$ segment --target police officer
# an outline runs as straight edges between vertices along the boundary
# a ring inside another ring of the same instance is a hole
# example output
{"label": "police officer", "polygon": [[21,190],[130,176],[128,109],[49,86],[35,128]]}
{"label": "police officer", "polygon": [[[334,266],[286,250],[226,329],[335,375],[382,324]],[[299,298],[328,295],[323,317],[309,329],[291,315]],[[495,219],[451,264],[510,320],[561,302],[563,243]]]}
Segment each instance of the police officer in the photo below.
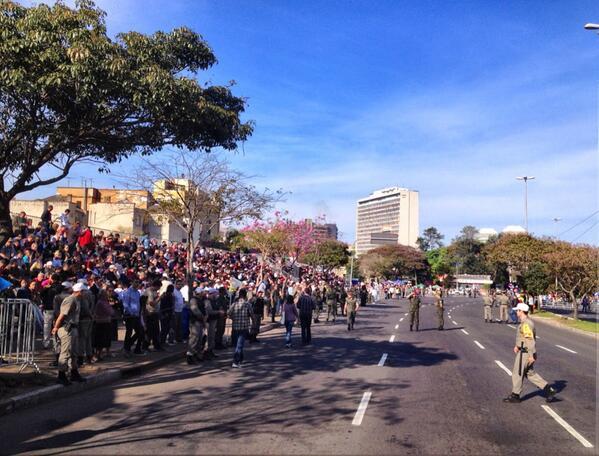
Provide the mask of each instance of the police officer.
{"label": "police officer", "polygon": [[547,402],[552,402],[557,391],[552,387],[538,374],[534,370],[534,364],[536,360],[536,333],[533,321],[528,318],[529,306],[523,303],[519,303],[516,307],[517,316],[520,323],[517,329],[516,340],[516,344],[513,349],[516,355],[512,372],[512,392],[508,397],[504,398],[504,402],[511,403],[519,403],[522,390],[524,377],[528,378],[531,382],[544,391]]}
{"label": "police officer", "polygon": [[333,323],[335,322],[337,313],[337,293],[335,289],[331,284],[326,288],[325,297],[326,295],[327,315],[326,321],[328,322],[332,314]]}
{"label": "police officer", "polygon": [[409,314],[410,312],[410,331],[412,331],[414,324],[417,332],[419,329],[419,312],[421,301],[419,294],[419,290],[415,287],[408,296],[408,298],[410,305]]}
{"label": "police officer", "polygon": [[[87,381],[80,374],[78,370],[76,358],[77,354],[78,329],[81,293],[85,286],[83,283],[77,283],[72,287],[73,293],[63,300],[60,307],[60,312],[52,330],[53,335],[57,334],[60,340],[60,352],[58,362],[59,369],[57,382],[66,386],[70,385],[72,381],[83,382]],[[67,378],[66,373],[69,368],[71,373],[70,380]]]}
{"label": "police officer", "polygon": [[437,313],[438,326],[438,330],[443,330],[444,326],[444,302],[442,296],[442,289],[440,288],[435,291],[434,297],[435,301],[435,305]]}
{"label": "police officer", "polygon": [[485,293],[483,295],[483,299],[484,319],[485,323],[493,321],[492,316],[493,297],[489,294]]}
{"label": "police officer", "polygon": [[204,329],[207,321],[206,313],[204,309],[204,305],[205,293],[197,287],[196,291],[196,295],[191,298],[189,302],[190,318],[190,332],[188,342],[188,349],[186,355],[188,365],[189,364],[194,364],[203,360],[199,355],[201,352],[201,345],[204,333]]}
{"label": "police officer", "polygon": [[225,332],[226,322],[226,314],[228,310],[229,306],[230,299],[225,288],[221,286],[218,290],[218,295],[214,303],[213,308],[218,311],[223,311],[219,313],[216,327],[215,342],[215,349],[224,349],[223,338]]}
{"label": "police officer", "polygon": [[504,323],[508,323],[508,307],[510,303],[510,300],[505,294],[501,293],[497,298],[497,299],[499,306],[499,321]]}

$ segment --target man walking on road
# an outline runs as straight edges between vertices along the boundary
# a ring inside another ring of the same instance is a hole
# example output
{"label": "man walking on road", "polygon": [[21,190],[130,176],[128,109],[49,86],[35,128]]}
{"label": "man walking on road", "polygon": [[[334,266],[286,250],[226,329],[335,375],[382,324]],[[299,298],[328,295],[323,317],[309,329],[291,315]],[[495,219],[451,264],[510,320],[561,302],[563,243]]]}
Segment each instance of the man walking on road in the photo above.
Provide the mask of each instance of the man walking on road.
{"label": "man walking on road", "polygon": [[421,301],[418,288],[414,288],[408,297],[410,304],[410,311],[409,309],[410,317],[410,331],[412,331],[414,324],[417,332],[419,329],[419,312]]}
{"label": "man walking on road", "polygon": [[312,313],[315,308],[315,303],[310,294],[310,287],[306,285],[298,301],[297,308],[298,306],[301,328],[302,344],[307,345],[311,343],[311,323]]}
{"label": "man walking on road", "polygon": [[444,303],[442,297],[442,290],[440,287],[435,293],[434,297],[435,301],[435,305],[437,313],[438,326],[438,330],[443,330],[444,326]]}
{"label": "man walking on road", "polygon": [[240,368],[243,362],[244,356],[243,352],[245,340],[250,336],[251,321],[253,314],[253,310],[251,305],[247,300],[247,289],[239,289],[239,299],[229,308],[228,315],[232,322],[232,344],[235,348],[234,357],[232,367],[236,368]]}
{"label": "man walking on road", "polygon": [[553,388],[538,374],[534,370],[533,365],[536,360],[536,332],[534,326],[534,322],[528,318],[529,306],[523,303],[519,303],[516,307],[517,315],[520,323],[517,329],[516,340],[516,344],[513,349],[516,355],[512,373],[512,393],[507,397],[502,400],[508,403],[519,403],[522,390],[524,377],[528,378],[531,382],[544,391],[547,402],[552,402],[557,391]]}

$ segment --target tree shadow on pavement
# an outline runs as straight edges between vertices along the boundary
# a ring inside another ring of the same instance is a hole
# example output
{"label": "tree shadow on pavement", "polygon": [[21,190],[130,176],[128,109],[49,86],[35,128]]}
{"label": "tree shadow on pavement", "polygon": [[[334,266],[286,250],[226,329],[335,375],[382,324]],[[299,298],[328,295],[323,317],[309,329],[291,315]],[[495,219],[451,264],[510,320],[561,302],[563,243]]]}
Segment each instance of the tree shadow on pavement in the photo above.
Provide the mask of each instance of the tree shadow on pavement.
{"label": "tree shadow on pavement", "polygon": [[[125,388],[133,395],[131,400],[115,404],[111,387],[96,390],[97,399],[103,399],[101,411],[93,411],[94,417],[109,426],[80,430],[57,430],[51,436],[28,440],[41,434],[31,431],[14,450],[21,452],[64,453],[65,447],[74,452],[119,452],[119,446],[160,439],[170,439],[200,435],[206,439],[243,439],[259,433],[267,434],[290,424],[290,417],[297,417],[297,424],[313,427],[315,432],[334,423],[350,423],[364,391],[369,389],[376,398],[386,393],[385,400],[377,403],[378,414],[389,425],[401,424],[399,394],[387,394],[394,389],[409,389],[412,383],[400,379],[400,370],[417,366],[430,366],[457,359],[456,355],[426,345],[422,342],[389,342],[368,339],[369,333],[364,332],[364,339],[340,329],[338,338],[336,334],[320,335],[313,330],[313,345],[284,350],[281,332],[261,337],[263,343],[248,347],[245,354],[246,362],[242,369],[234,370],[230,367],[231,352],[220,352],[219,359],[198,367],[175,365],[156,373],[130,379],[114,387]],[[150,393],[141,401],[133,397],[141,395],[140,388],[167,383],[168,397],[162,391],[152,402]],[[384,377],[365,375],[377,362],[382,353],[389,354]],[[190,385],[191,380],[210,374],[222,380]],[[81,413],[75,412],[61,428],[84,418]],[[348,368],[347,375],[334,377],[330,374]],[[202,410],[209,411],[209,420],[202,421]],[[293,343],[300,343],[297,331]],[[294,378],[293,388],[286,382]]]}

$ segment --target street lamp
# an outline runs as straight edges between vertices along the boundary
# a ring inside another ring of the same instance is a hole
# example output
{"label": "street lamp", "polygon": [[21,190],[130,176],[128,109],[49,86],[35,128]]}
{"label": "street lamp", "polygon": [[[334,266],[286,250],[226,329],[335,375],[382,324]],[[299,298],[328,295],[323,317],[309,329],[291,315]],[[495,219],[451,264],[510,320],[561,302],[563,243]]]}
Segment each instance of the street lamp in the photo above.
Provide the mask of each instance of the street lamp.
{"label": "street lamp", "polygon": [[533,180],[536,178],[533,176],[520,176],[515,178],[518,180],[523,180],[525,184],[524,200],[525,206],[525,228],[527,234],[528,232],[528,220],[527,199],[527,183],[529,180]]}
{"label": "street lamp", "polygon": [[559,217],[555,217],[551,220],[554,222],[555,228],[555,238],[557,239],[558,232],[557,231],[557,224],[563,219]]}
{"label": "street lamp", "polygon": [[584,27],[586,30],[599,31],[599,24],[589,23],[588,23],[584,25]]}

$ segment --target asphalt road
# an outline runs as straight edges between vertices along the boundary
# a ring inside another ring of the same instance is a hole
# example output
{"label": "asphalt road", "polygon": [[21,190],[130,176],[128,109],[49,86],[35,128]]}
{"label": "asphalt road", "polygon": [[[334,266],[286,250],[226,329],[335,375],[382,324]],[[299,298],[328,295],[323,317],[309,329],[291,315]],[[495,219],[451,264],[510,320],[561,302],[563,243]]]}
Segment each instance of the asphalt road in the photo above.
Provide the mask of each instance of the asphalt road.
{"label": "asphalt road", "polygon": [[[154,454],[476,454],[597,454],[597,339],[538,323],[538,373],[559,388],[559,401],[550,404],[548,413],[544,399],[526,382],[522,404],[505,404],[500,400],[511,391],[511,379],[496,361],[511,369],[515,331],[508,325],[483,323],[481,302],[475,299],[447,298],[446,331],[437,331],[433,307],[425,304],[421,311],[421,332],[409,332],[406,300],[382,302],[360,310],[354,332],[348,332],[343,319],[335,324],[313,325],[313,346],[300,347],[299,329],[295,329],[293,349],[284,349],[282,330],[265,333],[262,344],[247,346],[245,367],[232,370],[230,352],[222,352],[219,359],[198,368],[176,363],[151,373],[2,417],[0,453],[73,454],[123,453]],[[577,437],[566,430],[568,424]]]}

